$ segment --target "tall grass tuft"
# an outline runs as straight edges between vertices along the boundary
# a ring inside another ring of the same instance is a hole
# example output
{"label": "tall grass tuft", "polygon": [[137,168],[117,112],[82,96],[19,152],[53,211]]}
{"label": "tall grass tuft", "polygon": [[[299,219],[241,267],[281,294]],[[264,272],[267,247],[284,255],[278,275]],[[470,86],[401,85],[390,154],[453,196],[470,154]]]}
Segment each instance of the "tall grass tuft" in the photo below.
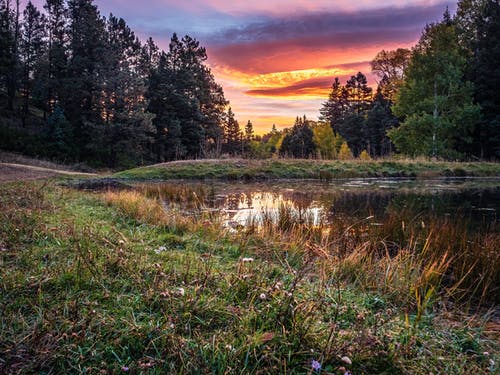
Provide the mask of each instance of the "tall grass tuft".
{"label": "tall grass tuft", "polygon": [[[324,262],[331,262],[333,270],[346,281],[368,290],[374,290],[387,294],[395,301],[418,311],[425,310],[436,296],[451,298],[456,302],[477,306],[499,302],[500,268],[500,254],[496,249],[500,236],[494,227],[479,233],[470,233],[467,220],[429,215],[412,216],[404,210],[390,209],[382,223],[376,223],[373,216],[362,219],[346,216],[315,219],[307,210],[294,208],[290,205],[282,203],[277,210],[269,211],[263,210],[258,218],[250,218],[245,226],[230,234],[230,239],[239,237],[242,244],[259,243],[252,250],[266,259],[286,255],[285,262],[298,262],[301,257],[319,257]],[[142,186],[139,191],[109,192],[104,196],[107,202],[118,207],[126,214],[144,222],[177,228],[182,227],[191,229],[212,227],[212,232],[220,232],[221,217],[211,211],[205,215],[189,216],[182,213],[183,206],[200,210],[206,206],[210,195],[202,185],[193,188],[180,185],[159,184]],[[172,202],[176,204],[166,207],[164,202]],[[280,252],[270,250],[280,247]]]}

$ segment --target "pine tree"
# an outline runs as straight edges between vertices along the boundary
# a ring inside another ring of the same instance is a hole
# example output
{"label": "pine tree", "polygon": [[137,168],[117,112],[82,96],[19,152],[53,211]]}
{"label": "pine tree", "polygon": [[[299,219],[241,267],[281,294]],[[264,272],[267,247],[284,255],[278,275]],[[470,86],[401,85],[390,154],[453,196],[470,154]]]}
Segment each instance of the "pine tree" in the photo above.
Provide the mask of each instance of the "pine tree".
{"label": "pine tree", "polygon": [[345,87],[347,91],[347,100],[349,109],[351,113],[362,114],[366,112],[369,108],[372,100],[372,88],[368,86],[366,77],[363,73],[359,72],[356,75],[351,77],[347,82]]}
{"label": "pine tree", "polygon": [[0,78],[5,89],[6,93],[6,105],[8,110],[13,111],[18,81],[19,58],[18,54],[20,30],[20,24],[19,20],[20,14],[20,7],[19,0],[0,0],[0,45],[1,49],[0,62]]}
{"label": "pine tree", "polygon": [[101,114],[104,121],[104,134],[102,138],[103,146],[99,149],[108,151],[103,155],[113,168],[120,166],[130,166],[134,164],[134,160],[143,160],[152,141],[151,135],[155,132],[151,122],[153,116],[145,111],[147,104],[144,99],[146,87],[146,79],[141,72],[142,62],[142,47],[139,41],[123,19],[118,19],[111,14],[107,21],[106,44],[107,53],[103,57],[103,67],[104,79],[99,101],[101,105]]}
{"label": "pine tree", "polygon": [[279,146],[280,155],[297,158],[309,158],[315,154],[314,133],[305,116],[303,118],[297,117],[294,125],[292,128],[284,137],[280,147]]}
{"label": "pine tree", "polygon": [[24,124],[29,111],[29,103],[34,84],[36,71],[37,65],[41,60],[46,51],[46,36],[45,27],[46,19],[30,1],[27,5],[23,13],[23,23],[21,32],[20,55],[23,66],[22,85],[24,101],[23,105],[22,118]]}
{"label": "pine tree", "polygon": [[66,37],[66,33],[67,11],[64,5],[64,0],[46,0],[44,7],[47,13],[48,53],[45,67],[40,68],[45,71],[46,79],[41,83],[41,87],[38,93],[39,100],[46,103],[44,109],[45,113],[52,113],[56,105],[64,95],[63,90],[64,80],[67,68]]}
{"label": "pine tree", "polygon": [[69,21],[70,21],[68,36],[69,40],[69,58],[67,72],[62,90],[63,96],[59,99],[63,101],[66,116],[75,128],[74,134],[75,138],[75,150],[80,158],[92,158],[94,149],[90,148],[94,136],[92,132],[102,121],[101,115],[102,111],[101,104],[98,99],[103,86],[103,75],[102,57],[107,53],[105,40],[106,34],[104,22],[92,0],[70,0],[68,4]]}
{"label": "pine tree", "polygon": [[350,148],[355,156],[358,156],[361,151],[367,147],[367,141],[365,129],[365,114],[363,113],[352,112],[347,116],[341,124],[339,124],[339,133],[342,138],[345,139]]}
{"label": "pine tree", "polygon": [[245,127],[245,139],[248,143],[249,142],[253,139],[254,135],[253,125],[249,119]]}
{"label": "pine tree", "polygon": [[342,85],[337,77],[332,86],[328,101],[324,103],[322,109],[320,110],[321,116],[320,118],[330,123],[336,136],[338,134],[347,141],[352,150],[358,155],[360,151],[366,147],[366,143],[364,131],[364,124],[366,113],[370,109],[372,98],[372,89],[368,86],[366,76],[359,72],[348,80],[345,86]]}
{"label": "pine tree", "polygon": [[225,152],[232,154],[236,154],[241,151],[242,137],[242,133],[238,122],[235,118],[234,113],[230,107],[227,113],[227,119],[225,125],[224,131],[225,147]]}
{"label": "pine tree", "polygon": [[170,68],[167,54],[163,52],[159,59],[158,67],[153,70],[149,83],[148,90],[146,96],[149,99],[148,112],[154,114],[153,124],[155,128],[153,151],[155,160],[162,162],[168,160],[180,159],[184,157],[187,151],[182,142],[182,133],[180,115],[177,113],[182,110],[182,103],[187,104],[184,96],[176,90],[175,72]]}
{"label": "pine tree", "polygon": [[386,133],[398,124],[397,118],[393,115],[391,110],[390,101],[386,99],[382,93],[382,89],[379,87],[371,108],[367,115],[364,126],[364,131],[366,143],[366,149],[372,157],[382,156],[390,153],[392,149],[392,144]]}
{"label": "pine tree", "polygon": [[333,130],[335,134],[338,132],[339,126],[344,120],[348,112],[349,105],[347,95],[347,91],[345,87],[341,85],[340,81],[338,77],[336,77],[332,85],[332,89],[330,93],[327,101],[325,102],[320,110],[320,119],[329,123]]}
{"label": "pine tree", "polygon": [[56,106],[53,113],[47,118],[45,136],[47,140],[47,152],[50,157],[57,158],[61,160],[71,160],[68,155],[71,155],[71,144],[69,143],[73,138],[71,133],[73,128],[65,116],[63,110],[58,106]]}
{"label": "pine tree", "polygon": [[146,41],[142,47],[141,54],[141,73],[144,78],[148,79],[152,71],[158,67],[160,57],[160,53],[159,48],[155,43],[151,37],[146,40]]}
{"label": "pine tree", "polygon": [[[206,51],[194,38],[186,36],[180,40],[174,33],[169,46],[169,51],[160,62],[162,66],[158,68],[158,74],[154,74],[154,80],[147,93],[154,103],[151,108],[152,113],[156,115],[155,124],[159,129],[158,136],[166,138],[162,131],[169,124],[181,124],[181,141],[184,157],[203,157],[210,149],[217,149],[223,136],[222,124],[225,115],[224,110],[227,103],[221,86],[216,83],[211,72],[204,64],[207,58]],[[155,148],[160,151],[165,148],[160,146]],[[162,109],[161,100],[165,102]],[[158,95],[161,91],[165,95]]]}
{"label": "pine tree", "polygon": [[470,73],[474,83],[474,97],[476,101],[481,107],[483,116],[483,120],[479,123],[474,135],[474,141],[477,155],[483,158],[491,158],[500,159],[500,96],[497,91],[500,86],[500,70],[498,64],[500,60],[500,6],[498,0],[488,0],[484,2],[482,10],[477,16],[477,37],[473,43],[474,53],[471,66]]}
{"label": "pine tree", "polygon": [[[13,14],[10,0],[0,0],[0,91],[5,93],[5,98],[8,99],[8,92],[10,72],[14,50],[13,46],[14,40],[14,35],[12,27],[13,21]],[[9,105],[8,100],[4,103],[7,107]]]}

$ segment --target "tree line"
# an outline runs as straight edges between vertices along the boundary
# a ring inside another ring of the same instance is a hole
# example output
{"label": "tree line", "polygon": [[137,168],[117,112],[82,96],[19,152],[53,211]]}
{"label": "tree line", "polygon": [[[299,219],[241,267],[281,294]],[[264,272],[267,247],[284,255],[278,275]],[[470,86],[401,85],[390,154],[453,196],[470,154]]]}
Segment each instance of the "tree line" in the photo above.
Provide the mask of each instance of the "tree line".
{"label": "tree line", "polygon": [[151,38],[142,43],[122,18],[112,15],[103,18],[93,0],[46,0],[42,11],[29,1],[24,10],[20,8],[19,0],[0,0],[0,147],[35,155],[73,162],[83,162],[96,166],[121,167],[186,158],[198,158],[216,155],[233,149],[231,123],[234,119],[233,111],[227,111],[228,102],[222,89],[205,63],[207,58],[206,50],[193,37],[172,35],[168,51],[162,51]]}
{"label": "tree line", "polygon": [[496,92],[500,82],[500,8],[498,0],[459,0],[457,14],[452,17],[447,10],[441,21],[426,26],[417,44],[410,50],[380,51],[371,63],[372,72],[379,80],[376,90],[369,86],[365,75],[361,71],[344,82],[335,77],[329,96],[320,109],[320,121],[297,117],[293,127],[279,131],[275,127],[265,136],[255,136],[251,121],[241,128],[223,92],[206,63],[206,51],[195,38],[173,35],[167,51],[162,51],[151,38],[142,43],[123,19],[114,16],[102,17],[92,0],[46,0],[42,11],[29,2],[22,11],[18,0],[0,0],[0,148],[67,161],[116,168],[179,159],[217,157],[223,154],[260,158],[276,156],[304,158],[373,158],[399,153],[449,159],[498,159],[500,155],[500,96]]}

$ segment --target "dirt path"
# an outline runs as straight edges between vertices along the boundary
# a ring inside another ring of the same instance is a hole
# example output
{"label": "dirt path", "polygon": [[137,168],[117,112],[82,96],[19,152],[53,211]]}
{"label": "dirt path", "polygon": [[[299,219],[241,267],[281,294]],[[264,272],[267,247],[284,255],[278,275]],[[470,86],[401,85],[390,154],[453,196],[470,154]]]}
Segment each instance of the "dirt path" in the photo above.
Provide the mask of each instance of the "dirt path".
{"label": "dirt path", "polygon": [[29,180],[45,178],[61,175],[72,176],[97,176],[97,174],[70,171],[55,169],[34,166],[21,164],[9,163],[0,163],[0,183],[10,182],[12,181]]}

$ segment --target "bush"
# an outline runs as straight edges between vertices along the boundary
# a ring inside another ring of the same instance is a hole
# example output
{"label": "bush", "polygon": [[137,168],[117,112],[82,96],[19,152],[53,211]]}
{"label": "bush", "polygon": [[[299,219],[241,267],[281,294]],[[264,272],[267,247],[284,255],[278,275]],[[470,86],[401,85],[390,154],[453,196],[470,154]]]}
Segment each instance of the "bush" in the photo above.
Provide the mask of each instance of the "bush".
{"label": "bush", "polygon": [[349,160],[353,158],[353,155],[349,147],[345,141],[342,145],[338,154],[338,159],[341,160]]}

